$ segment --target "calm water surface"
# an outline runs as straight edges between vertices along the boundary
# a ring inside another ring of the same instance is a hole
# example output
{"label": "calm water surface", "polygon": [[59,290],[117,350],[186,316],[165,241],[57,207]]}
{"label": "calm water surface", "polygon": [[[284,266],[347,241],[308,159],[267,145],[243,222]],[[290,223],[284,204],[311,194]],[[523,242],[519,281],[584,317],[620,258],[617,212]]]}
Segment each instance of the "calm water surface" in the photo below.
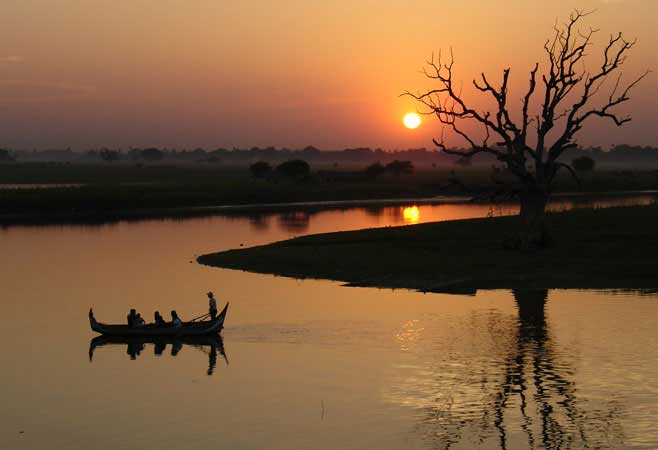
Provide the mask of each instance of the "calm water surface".
{"label": "calm water surface", "polygon": [[[658,330],[658,296],[636,292],[548,291],[481,291],[475,296],[440,295],[388,290],[345,288],[334,282],[302,281],[205,267],[194,263],[195,254],[264,243],[299,234],[506,213],[483,205],[412,206],[238,217],[123,223],[102,226],[16,227],[0,230],[2,326],[0,440],[1,449],[239,449],[636,448],[658,448]],[[89,360],[91,334],[86,315],[92,305],[99,320],[123,322],[130,306],[151,317],[154,310],[176,310],[186,319],[204,313],[208,288],[231,303],[222,347],[212,342],[162,348],[121,344],[97,346]],[[562,202],[555,209],[574,206]]]}

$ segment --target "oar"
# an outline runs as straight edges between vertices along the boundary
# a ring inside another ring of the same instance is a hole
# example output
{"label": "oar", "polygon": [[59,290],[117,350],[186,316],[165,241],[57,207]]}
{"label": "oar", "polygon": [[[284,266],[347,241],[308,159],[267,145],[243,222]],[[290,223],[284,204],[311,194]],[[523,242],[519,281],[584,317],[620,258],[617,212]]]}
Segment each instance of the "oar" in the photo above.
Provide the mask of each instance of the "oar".
{"label": "oar", "polygon": [[211,314],[207,313],[203,315],[202,315],[191,320],[188,322],[194,322],[200,319],[208,317]]}

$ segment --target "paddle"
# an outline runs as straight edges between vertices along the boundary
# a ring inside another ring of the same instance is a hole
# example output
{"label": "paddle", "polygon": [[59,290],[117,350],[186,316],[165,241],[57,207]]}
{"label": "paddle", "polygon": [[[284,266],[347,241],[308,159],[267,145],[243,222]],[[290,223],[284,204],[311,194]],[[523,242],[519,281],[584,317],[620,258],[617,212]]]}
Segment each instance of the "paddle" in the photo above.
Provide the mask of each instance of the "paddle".
{"label": "paddle", "polygon": [[207,313],[203,315],[202,315],[191,320],[188,322],[194,322],[200,319],[206,318],[210,316],[210,315],[211,314]]}

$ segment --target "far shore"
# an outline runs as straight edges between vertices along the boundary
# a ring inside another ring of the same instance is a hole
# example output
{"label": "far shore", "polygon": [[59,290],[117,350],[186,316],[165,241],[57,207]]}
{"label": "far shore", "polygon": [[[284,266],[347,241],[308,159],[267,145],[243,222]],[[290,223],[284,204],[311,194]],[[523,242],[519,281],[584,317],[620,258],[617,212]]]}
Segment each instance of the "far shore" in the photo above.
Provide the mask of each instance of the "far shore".
{"label": "far shore", "polygon": [[477,289],[502,289],[526,287],[591,289],[658,288],[658,205],[596,209],[582,209],[548,214],[548,223],[557,244],[552,248],[530,252],[507,250],[502,247],[502,240],[518,230],[518,218],[514,216],[429,223],[409,226],[372,229],[306,236],[257,247],[232,250],[200,256],[196,261],[210,266],[291,277],[335,280],[354,286],[413,289],[425,292],[471,292]]}
{"label": "far shore", "polygon": [[[363,199],[315,201],[231,204],[223,205],[135,208],[95,210],[52,210],[5,212],[0,214],[0,225],[6,226],[17,225],[41,225],[74,223],[106,223],[120,221],[133,221],[155,219],[180,219],[226,215],[273,214],[278,212],[295,211],[315,211],[336,210],[366,207],[387,207],[407,205],[426,205],[488,203],[482,199],[461,195],[440,195],[431,197],[371,198]],[[640,190],[634,191],[571,192],[555,193],[552,200],[573,200],[577,201],[605,199],[617,199],[626,197],[655,196],[658,202],[658,190]],[[514,202],[509,202],[504,205],[514,205]]]}
{"label": "far shore", "polygon": [[[315,166],[307,177],[296,179],[285,177],[255,178],[247,167],[152,165],[140,167],[123,164],[75,164],[60,166],[8,163],[0,165],[0,225],[23,224],[102,223],[120,220],[136,220],[152,218],[179,218],[250,212],[267,212],[282,209],[310,210],[367,206],[389,206],[408,203],[419,205],[442,202],[462,202],[472,198],[487,203],[492,189],[492,171],[490,167],[479,166],[465,167],[458,166],[418,167],[410,174],[385,174],[375,177],[365,176],[365,166],[355,166],[326,170]],[[574,198],[645,194],[658,190],[657,172],[648,169],[626,170],[607,168],[584,175],[581,187],[567,174],[560,174],[554,184],[554,199],[566,195]]]}

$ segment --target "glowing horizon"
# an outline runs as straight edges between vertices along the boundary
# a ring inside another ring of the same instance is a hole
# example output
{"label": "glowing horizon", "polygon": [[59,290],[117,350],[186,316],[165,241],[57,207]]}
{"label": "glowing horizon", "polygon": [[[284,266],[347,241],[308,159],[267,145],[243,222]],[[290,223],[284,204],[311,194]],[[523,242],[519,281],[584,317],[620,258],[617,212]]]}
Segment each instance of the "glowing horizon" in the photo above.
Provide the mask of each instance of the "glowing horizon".
{"label": "glowing horizon", "polygon": [[[82,148],[146,146],[192,148],[269,146],[299,148],[309,145],[324,149],[367,146],[374,148],[433,148],[431,139],[438,136],[441,128],[430,116],[412,133],[400,125],[400,117],[418,107],[411,99],[399,96],[404,90],[419,91],[431,85],[419,71],[434,51],[453,49],[456,61],[455,74],[467,95],[479,102],[470,82],[483,71],[496,82],[504,67],[511,66],[510,97],[520,98],[533,63],[546,64],[542,48],[557,18],[564,19],[574,7],[597,10],[586,23],[601,30],[590,55],[595,58],[608,34],[619,31],[639,40],[623,71],[630,77],[648,68],[658,69],[658,56],[651,46],[658,38],[658,4],[650,0],[586,0],[579,2],[564,0],[534,6],[521,0],[507,0],[504,6],[478,0],[445,5],[432,0],[415,0],[408,4],[370,0],[319,2],[249,0],[237,3],[202,0],[191,6],[188,2],[143,0],[121,3],[62,0],[8,0],[4,5],[5,26],[0,51],[0,123],[4,129],[0,146],[20,149],[65,147]],[[599,121],[585,129],[579,141],[584,145],[658,145],[653,119],[658,113],[654,92],[658,92],[658,77],[652,76],[639,85],[627,107],[635,119],[621,129]],[[446,136],[447,143],[457,145],[461,142]]]}

